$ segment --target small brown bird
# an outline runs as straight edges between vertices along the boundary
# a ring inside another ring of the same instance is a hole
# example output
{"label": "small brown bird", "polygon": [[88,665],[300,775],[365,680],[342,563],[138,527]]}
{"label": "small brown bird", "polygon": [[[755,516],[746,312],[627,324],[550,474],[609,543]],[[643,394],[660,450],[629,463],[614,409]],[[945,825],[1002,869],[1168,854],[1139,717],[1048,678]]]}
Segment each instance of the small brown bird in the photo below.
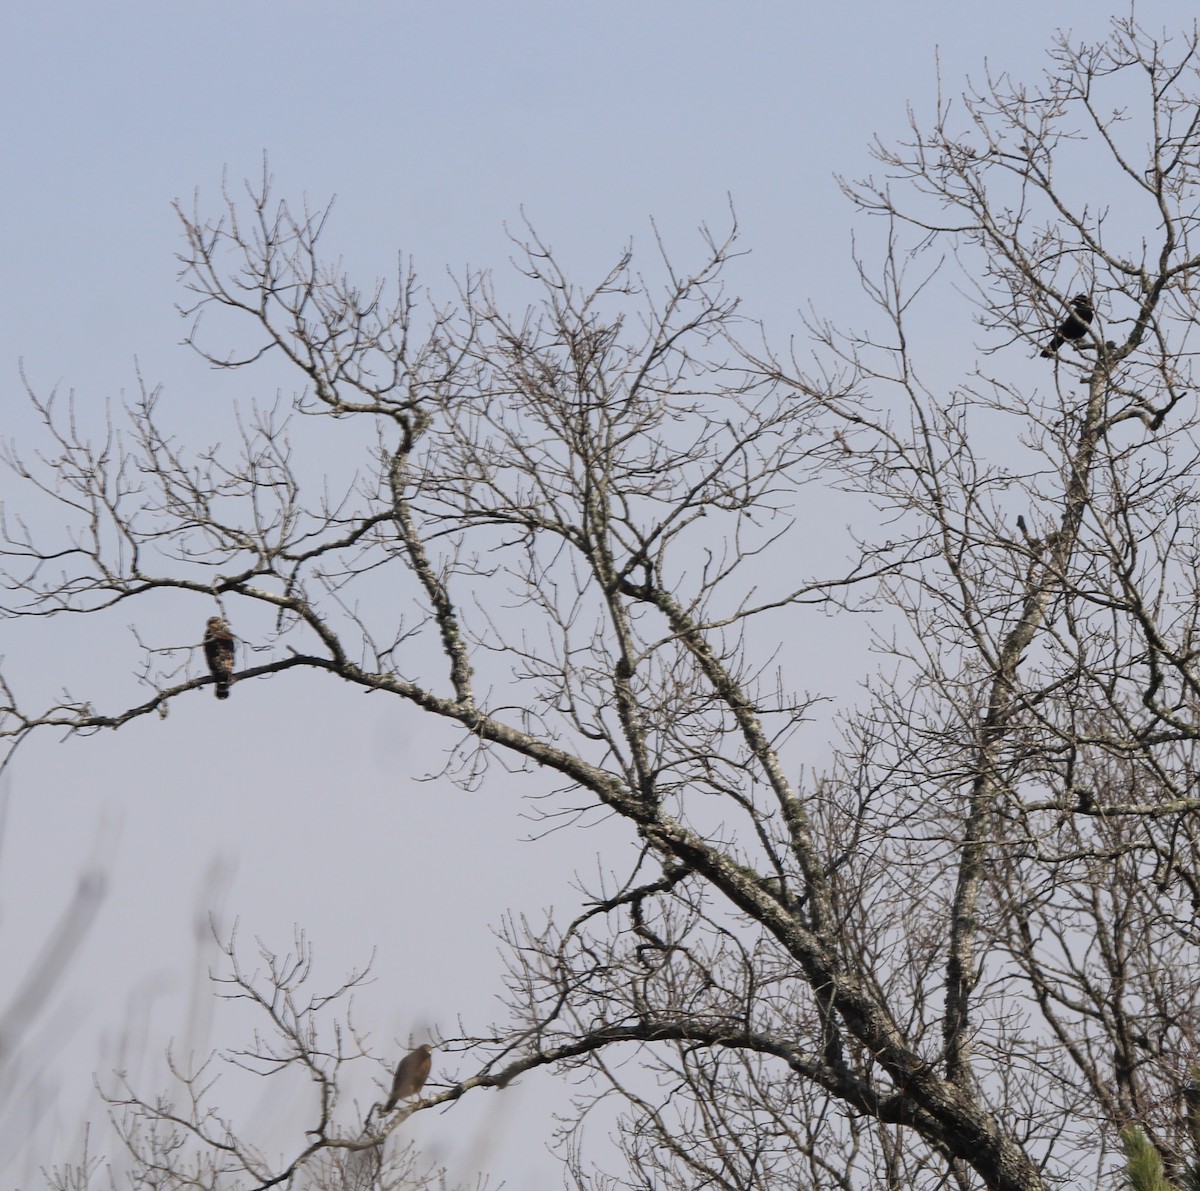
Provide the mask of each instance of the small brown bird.
{"label": "small brown bird", "polygon": [[222,700],[228,698],[235,661],[236,639],[232,634],[226,621],[217,615],[208,619],[203,640],[203,645],[208,666],[215,681],[215,697]]}
{"label": "small brown bird", "polygon": [[431,1053],[434,1048],[429,1044],[423,1044],[404,1057],[398,1065],[389,1098],[384,1107],[384,1112],[391,1112],[400,1100],[419,1093],[424,1085],[431,1071]]}

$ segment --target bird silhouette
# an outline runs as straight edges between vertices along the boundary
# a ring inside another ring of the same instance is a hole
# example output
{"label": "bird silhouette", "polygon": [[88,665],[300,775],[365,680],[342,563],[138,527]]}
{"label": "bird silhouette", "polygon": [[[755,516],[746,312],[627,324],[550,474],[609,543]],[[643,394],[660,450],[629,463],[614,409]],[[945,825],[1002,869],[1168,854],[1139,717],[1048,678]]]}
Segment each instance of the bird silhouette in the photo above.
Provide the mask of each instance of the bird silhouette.
{"label": "bird silhouette", "polygon": [[1078,294],[1071,301],[1072,312],[1059,326],[1049,344],[1040,354],[1042,358],[1053,358],[1061,346],[1068,341],[1078,341],[1087,334],[1088,325],[1094,320],[1094,310],[1090,297],[1085,294]]}
{"label": "bird silhouette", "polygon": [[384,1107],[384,1112],[391,1112],[400,1100],[419,1093],[424,1085],[431,1071],[431,1055],[433,1048],[430,1044],[423,1044],[404,1057],[398,1065],[389,1097]]}

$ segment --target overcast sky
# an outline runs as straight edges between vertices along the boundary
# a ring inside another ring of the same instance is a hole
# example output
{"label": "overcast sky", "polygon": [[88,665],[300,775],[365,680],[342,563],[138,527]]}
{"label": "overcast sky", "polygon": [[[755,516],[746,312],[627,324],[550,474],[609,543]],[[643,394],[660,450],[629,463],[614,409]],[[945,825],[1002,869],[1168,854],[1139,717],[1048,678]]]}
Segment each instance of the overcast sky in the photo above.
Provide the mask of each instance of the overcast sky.
{"label": "overcast sky", "polygon": [[[37,446],[17,367],[41,393],[58,386],[94,412],[144,378],[162,388],[176,425],[202,442],[213,410],[254,392],[251,380],[210,372],[179,341],[176,199],[215,212],[221,180],[257,176],[266,150],[279,196],[320,205],[337,195],[329,242],[364,284],[392,270],[401,249],[435,291],[466,266],[494,268],[503,294],[510,229],[527,217],[580,280],[594,280],[628,240],[646,244],[655,221],[671,249],[686,260],[700,222],[725,226],[731,200],[751,255],[732,274],[747,311],[784,336],[797,329],[797,308],[851,318],[859,300],[849,251],[857,220],[834,179],[870,171],[869,141],[903,134],[908,104],[920,117],[932,111],[939,67],[947,94],[986,68],[1036,82],[1056,27],[1101,39],[1110,14],[1093,0],[826,4],[639,0],[515,3],[121,2],[11,5],[3,26],[0,272],[7,294],[0,329],[0,429],[24,448]],[[613,826],[531,842],[524,783],[494,769],[477,792],[415,778],[439,767],[447,736],[404,707],[293,673],[241,687],[222,705],[206,689],[179,700],[168,719],[66,744],[47,734],[24,745],[7,776],[0,871],[0,1010],[90,865],[109,871],[109,893],[84,946],[27,1037],[22,1081],[37,1075],[58,1097],[30,1144],[0,1176],[4,1185],[71,1155],[87,1115],[99,1120],[90,1078],[124,1055],[142,1055],[151,1091],[154,1054],[186,1032],[198,935],[209,910],[283,950],[300,924],[317,947],[319,981],[330,986],[375,954],[376,981],[360,1001],[359,1023],[400,1051],[431,1027],[480,1026],[499,1013],[495,928],[504,913],[571,905],[570,876],[623,830]],[[481,1167],[521,1191],[559,1186],[560,1174],[542,1148],[564,1089],[543,1073],[423,1124],[431,1151],[461,1175]],[[126,688],[139,656],[123,615],[105,624],[0,622],[6,673],[104,703],[110,675]],[[1138,5],[1144,25],[1183,28],[1195,12],[1185,0]],[[10,513],[22,506],[19,485],[0,473],[0,497]],[[274,1105],[282,1123],[304,1109]]]}

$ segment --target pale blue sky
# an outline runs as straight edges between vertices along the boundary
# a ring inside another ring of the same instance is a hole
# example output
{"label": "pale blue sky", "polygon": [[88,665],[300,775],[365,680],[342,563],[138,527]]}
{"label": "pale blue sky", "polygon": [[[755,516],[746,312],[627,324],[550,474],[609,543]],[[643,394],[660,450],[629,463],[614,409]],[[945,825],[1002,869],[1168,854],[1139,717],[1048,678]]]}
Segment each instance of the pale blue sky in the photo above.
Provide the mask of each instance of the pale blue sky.
{"label": "pale blue sky", "polygon": [[[149,384],[163,383],[175,426],[204,440],[211,411],[256,382],[212,373],[178,344],[175,198],[215,211],[219,180],[256,176],[266,149],[281,197],[338,198],[329,241],[363,282],[390,272],[401,249],[433,287],[466,265],[495,268],[502,293],[510,227],[525,213],[582,280],[594,277],[627,239],[649,240],[651,217],[683,258],[701,220],[722,227],[731,195],[751,256],[733,274],[750,312],[786,336],[803,305],[846,318],[859,301],[848,249],[856,222],[833,177],[869,171],[868,141],[902,134],[908,106],[931,111],[938,57],[948,93],[985,66],[1034,82],[1057,26],[1100,39],[1110,13],[1092,2],[798,4],[793,2],[255,3],[251,2],[10,5],[0,38],[1,268],[7,299],[0,334],[1,425],[23,445],[36,441],[19,385],[18,359],[40,391],[60,384],[92,411],[135,384],[135,357]],[[571,869],[592,867],[602,831],[523,844],[521,785],[497,770],[476,794],[410,779],[439,765],[439,732],[407,709],[289,675],[236,689],[225,706],[203,691],[179,701],[168,720],[66,745],[47,735],[26,745],[12,769],[0,875],[0,1006],[97,847],[113,865],[111,897],[46,1017],[35,1057],[60,1082],[59,1116],[0,1183],[26,1177],[32,1163],[64,1160],[90,1097],[90,1073],[103,1066],[132,1011],[152,1056],[184,1028],[198,897],[214,857],[234,866],[224,910],[283,949],[296,921],[310,930],[328,984],[378,949],[378,977],[359,1016],[381,1038],[491,1017],[498,965],[490,931],[503,912],[570,904]],[[521,1189],[559,1186],[559,1173],[539,1149],[562,1091],[544,1074],[428,1126],[459,1174],[480,1163]],[[103,701],[110,673],[125,687],[138,655],[125,628],[131,612],[97,624],[0,622],[0,651],[14,675]],[[1138,5],[1144,25],[1183,27],[1195,13],[1184,0]],[[21,493],[5,473],[0,494],[11,512]]]}

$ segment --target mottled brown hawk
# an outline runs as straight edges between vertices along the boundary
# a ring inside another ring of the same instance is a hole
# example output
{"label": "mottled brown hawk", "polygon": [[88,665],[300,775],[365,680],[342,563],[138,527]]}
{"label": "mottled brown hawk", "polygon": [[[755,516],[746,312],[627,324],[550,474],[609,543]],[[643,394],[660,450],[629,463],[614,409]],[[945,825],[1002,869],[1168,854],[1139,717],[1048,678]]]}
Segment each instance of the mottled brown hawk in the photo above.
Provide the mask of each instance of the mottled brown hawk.
{"label": "mottled brown hawk", "polygon": [[398,1065],[389,1098],[384,1107],[384,1112],[390,1112],[400,1100],[419,1093],[430,1075],[432,1046],[424,1043],[404,1057]]}
{"label": "mottled brown hawk", "polygon": [[208,619],[203,640],[203,645],[208,666],[215,681],[215,697],[222,700],[228,698],[235,661],[236,639],[232,634],[226,621],[217,615]]}

